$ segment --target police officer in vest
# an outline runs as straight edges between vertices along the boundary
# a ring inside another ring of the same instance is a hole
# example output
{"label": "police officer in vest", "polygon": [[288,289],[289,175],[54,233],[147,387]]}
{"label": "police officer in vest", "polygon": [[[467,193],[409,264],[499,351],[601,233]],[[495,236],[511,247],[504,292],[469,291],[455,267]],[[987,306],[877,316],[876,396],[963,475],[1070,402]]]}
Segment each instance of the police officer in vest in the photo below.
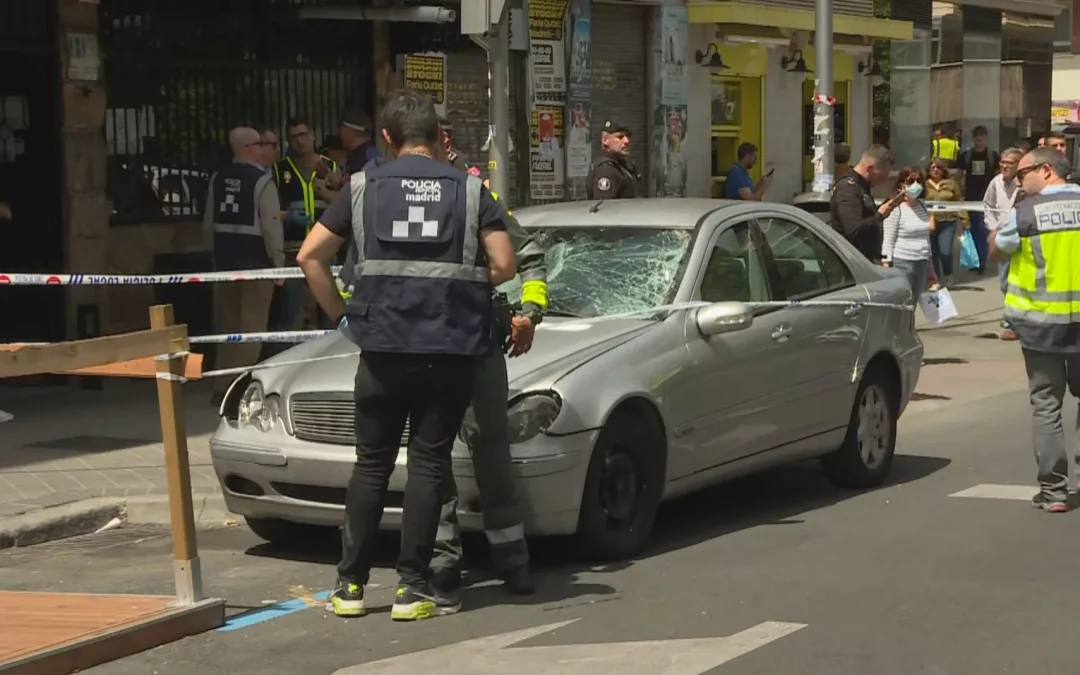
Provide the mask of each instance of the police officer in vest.
{"label": "police officer in vest", "polygon": [[[215,268],[220,271],[263,269],[272,266],[281,268],[285,264],[279,200],[270,175],[262,164],[265,159],[265,148],[258,132],[251,128],[235,128],[228,133],[234,160],[214,174],[210,181],[204,216],[204,229],[208,235],[212,232]],[[244,281],[216,285],[216,325],[218,332],[227,334],[265,331],[274,287],[275,281]],[[258,359],[260,348],[258,343],[221,344],[216,348],[217,367],[224,369],[253,365]],[[215,378],[214,403],[219,404],[231,383],[229,378]]]}
{"label": "police officer in vest", "polygon": [[1049,512],[1064,512],[1071,507],[1068,458],[1062,424],[1062,407],[1066,388],[1076,397],[1080,397],[1080,274],[1080,187],[1066,182],[1071,167],[1067,157],[1054,148],[1040,148],[1026,154],[1019,162],[1017,176],[1026,198],[1015,205],[1006,222],[989,240],[991,256],[999,260],[1008,258],[1009,266],[1005,304],[1005,317],[1017,335],[1021,345],[1028,374],[1040,492],[1033,497],[1032,505]]}
{"label": "police officer in vest", "polygon": [[[314,131],[305,119],[297,117],[286,121],[286,136],[288,143],[288,154],[274,166],[274,180],[277,185],[282,206],[282,220],[284,224],[286,257],[290,265],[312,226],[328,206],[328,192],[340,187],[341,178],[338,164],[331,158],[316,152]],[[296,329],[303,310],[305,293],[303,281],[296,279],[287,281],[284,288],[280,312],[273,324],[273,330],[287,331]]]}
{"label": "police officer in vest", "polygon": [[[361,350],[355,383],[356,463],[348,486],[339,581],[330,599],[334,612],[342,616],[364,615],[363,593],[375,555],[384,497],[408,419],[410,431],[398,574],[400,579],[391,613],[392,619],[415,620],[456,612],[461,606],[455,599],[442,596],[430,583],[430,564],[446,480],[452,480],[451,451],[471,397],[476,363],[494,349],[491,338],[493,286],[506,282],[516,275],[516,262],[501,210],[480,181],[438,160],[440,133],[435,107],[429,98],[408,89],[391,95],[380,118],[384,137],[396,157],[367,172],[355,173],[307,238],[297,259],[319,304]],[[359,254],[354,294],[347,306],[338,291],[328,263],[348,240],[356,240]]]}
{"label": "police officer in vest", "polygon": [[608,120],[604,124],[601,134],[602,155],[593,164],[587,176],[586,185],[587,198],[601,200],[637,198],[641,192],[641,176],[629,156],[631,133],[627,126]]}
{"label": "police officer in vest", "polygon": [[[508,390],[507,367],[503,351],[496,349],[476,365],[472,406],[463,425],[463,436],[471,452],[485,531],[490,547],[494,565],[508,592],[516,595],[531,594],[536,588],[529,571],[529,553],[524,530],[524,505],[511,454],[507,412]],[[547,292],[545,251],[520,224],[501,200],[497,200],[502,208],[507,230],[516,255],[518,274],[521,280],[520,311],[511,312],[504,298],[496,298],[496,320],[493,327],[493,339],[497,345],[508,344],[510,359],[529,352],[535,328],[541,321],[547,306]],[[463,555],[457,511],[458,500],[456,490],[445,497],[432,566],[434,571],[433,584],[445,595],[451,595],[461,586],[461,566]],[[453,481],[448,481],[448,488],[456,487]]]}

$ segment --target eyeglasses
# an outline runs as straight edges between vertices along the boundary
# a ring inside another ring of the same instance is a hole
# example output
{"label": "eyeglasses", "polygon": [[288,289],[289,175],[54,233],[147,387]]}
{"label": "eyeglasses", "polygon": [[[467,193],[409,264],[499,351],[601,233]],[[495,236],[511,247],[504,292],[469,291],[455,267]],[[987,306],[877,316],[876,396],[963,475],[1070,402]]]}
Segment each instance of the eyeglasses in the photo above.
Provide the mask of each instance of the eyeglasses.
{"label": "eyeglasses", "polygon": [[1016,175],[1018,179],[1022,181],[1026,176],[1030,174],[1034,171],[1043,168],[1047,166],[1046,164],[1041,164],[1037,165],[1033,165],[1019,170]]}

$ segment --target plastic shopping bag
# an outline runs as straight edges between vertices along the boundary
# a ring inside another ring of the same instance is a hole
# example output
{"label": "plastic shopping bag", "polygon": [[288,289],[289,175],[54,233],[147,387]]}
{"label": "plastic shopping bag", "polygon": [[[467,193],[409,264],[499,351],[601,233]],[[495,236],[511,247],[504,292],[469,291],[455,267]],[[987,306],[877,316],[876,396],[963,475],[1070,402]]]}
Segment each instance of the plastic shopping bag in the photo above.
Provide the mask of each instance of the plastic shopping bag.
{"label": "plastic shopping bag", "polygon": [[932,325],[937,325],[958,316],[958,312],[949,291],[943,288],[937,291],[929,292],[922,295],[919,300],[919,305],[927,319]]}
{"label": "plastic shopping bag", "polygon": [[970,270],[978,270],[980,267],[980,260],[972,234],[969,230],[964,230],[961,240],[961,248],[960,263],[963,268]]}

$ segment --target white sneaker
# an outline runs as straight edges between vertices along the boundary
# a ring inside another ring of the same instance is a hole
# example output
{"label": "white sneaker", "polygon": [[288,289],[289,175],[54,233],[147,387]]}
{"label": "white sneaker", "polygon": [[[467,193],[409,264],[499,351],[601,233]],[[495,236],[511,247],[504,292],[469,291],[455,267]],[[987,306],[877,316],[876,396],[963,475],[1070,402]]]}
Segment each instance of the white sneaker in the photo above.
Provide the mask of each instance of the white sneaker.
{"label": "white sneaker", "polygon": [[14,415],[5,411],[0,410],[0,423],[8,422],[14,420]]}

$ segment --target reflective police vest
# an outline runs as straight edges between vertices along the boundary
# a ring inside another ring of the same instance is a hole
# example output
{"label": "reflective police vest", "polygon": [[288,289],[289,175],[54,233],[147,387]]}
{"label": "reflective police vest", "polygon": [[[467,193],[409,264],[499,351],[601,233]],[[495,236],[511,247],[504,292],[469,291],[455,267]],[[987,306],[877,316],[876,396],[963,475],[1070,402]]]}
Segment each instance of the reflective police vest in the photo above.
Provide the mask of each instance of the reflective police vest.
{"label": "reflective police vest", "polygon": [[407,155],[351,177],[353,231],[357,252],[353,298],[347,303],[349,337],[365,351],[480,356],[490,352],[493,311],[489,271],[479,238],[480,180],[427,157]]}
{"label": "reflective police vest", "polygon": [[[278,187],[282,208],[289,211],[301,212],[308,218],[304,227],[292,226],[287,222],[283,224],[285,228],[285,242],[295,244],[286,248],[297,249],[296,244],[302,242],[315,223],[328,206],[327,202],[317,195],[314,186],[314,171],[310,171],[309,179],[305,180],[304,171],[296,165],[292,157],[286,157],[274,166],[274,179]],[[319,155],[321,159],[331,171],[338,171],[338,164],[328,157]]]}
{"label": "reflective police vest", "polygon": [[1080,191],[1062,191],[1029,197],[1016,205],[1016,218],[1021,244],[1010,260],[1004,313],[1024,347],[1037,351],[1060,352],[1080,352]]}
{"label": "reflective police vest", "polygon": [[959,143],[953,139],[944,137],[932,140],[932,158],[937,158],[948,161],[954,161],[957,157],[959,153]]}
{"label": "reflective police vest", "polygon": [[260,219],[258,205],[259,196],[271,179],[270,175],[261,168],[249,163],[234,162],[218,171],[213,177],[211,193],[214,203],[206,206],[213,209],[214,250],[215,266],[218,270],[262,269],[270,266],[271,262],[267,252]]}

